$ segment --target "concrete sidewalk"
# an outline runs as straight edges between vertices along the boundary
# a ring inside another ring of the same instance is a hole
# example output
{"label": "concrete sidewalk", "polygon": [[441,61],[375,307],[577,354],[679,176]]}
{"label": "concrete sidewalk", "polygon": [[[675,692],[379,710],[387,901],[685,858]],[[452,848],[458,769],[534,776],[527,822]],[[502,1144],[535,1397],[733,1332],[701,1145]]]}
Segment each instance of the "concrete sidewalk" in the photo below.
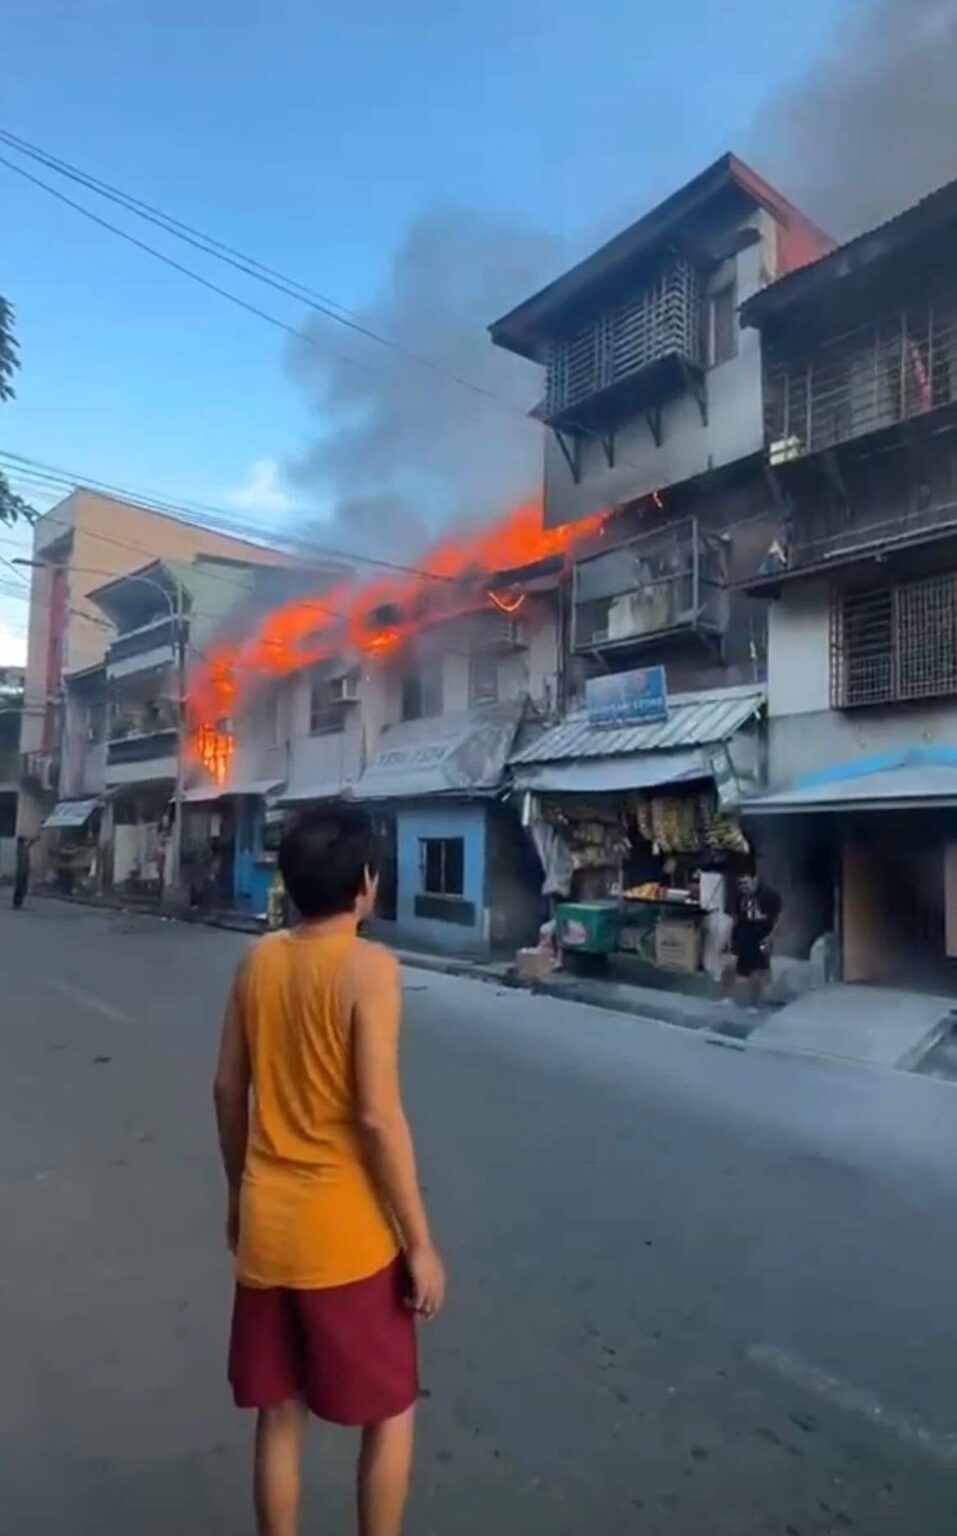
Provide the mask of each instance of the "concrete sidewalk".
{"label": "concrete sidewalk", "polygon": [[759,1022],[751,1037],[753,1045],[799,1054],[816,1055],[903,1070],[913,1069],[954,1027],[957,1016],[957,998],[863,985],[838,984],[815,990]]}

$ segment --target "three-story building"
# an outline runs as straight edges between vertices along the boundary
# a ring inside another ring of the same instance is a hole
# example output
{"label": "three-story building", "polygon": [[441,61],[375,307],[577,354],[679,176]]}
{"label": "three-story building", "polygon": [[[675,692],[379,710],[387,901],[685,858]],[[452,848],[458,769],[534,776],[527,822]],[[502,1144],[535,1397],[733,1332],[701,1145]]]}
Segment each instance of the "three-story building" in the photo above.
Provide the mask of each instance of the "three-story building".
{"label": "three-story building", "polygon": [[739,327],[739,308],[775,281],[831,249],[831,240],[742,161],[728,154],[652,211],[490,327],[492,341],[542,365],[546,389],[537,413],[545,424],[544,505],[549,526],[606,512],[604,523],[576,560],[564,610],[566,718],[514,756],[514,785],[544,800],[543,815],[567,830],[579,849],[578,890],[595,898],[630,882],[647,883],[656,867],[644,849],[667,844],[665,837],[632,838],[639,792],[673,793],[682,800],[677,814],[700,828],[671,839],[690,856],[707,852],[700,829],[716,796],[724,807],[760,775],[766,653],[765,614],[739,590],[769,544],[776,524],[765,459],[760,337]]}
{"label": "three-story building", "polygon": [[769,602],[769,794],[754,808],[756,833],[776,866],[785,897],[785,941],[800,954],[821,934],[836,934],[845,980],[946,979],[957,948],[957,412],[957,183],[952,183],[890,221],[749,299],[741,315],[762,341],[765,363],[765,458],[778,509],[778,524],[747,584],[749,592]]}

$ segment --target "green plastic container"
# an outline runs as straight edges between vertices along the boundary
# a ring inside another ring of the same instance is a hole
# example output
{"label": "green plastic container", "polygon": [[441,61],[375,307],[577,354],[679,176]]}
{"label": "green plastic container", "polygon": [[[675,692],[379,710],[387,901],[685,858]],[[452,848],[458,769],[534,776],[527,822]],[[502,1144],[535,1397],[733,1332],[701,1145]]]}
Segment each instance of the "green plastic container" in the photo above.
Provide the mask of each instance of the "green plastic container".
{"label": "green plastic container", "polygon": [[595,954],[607,954],[616,949],[620,917],[618,904],[614,902],[588,902],[584,903],[562,903],[557,906],[555,915],[558,943],[561,948],[580,953]]}

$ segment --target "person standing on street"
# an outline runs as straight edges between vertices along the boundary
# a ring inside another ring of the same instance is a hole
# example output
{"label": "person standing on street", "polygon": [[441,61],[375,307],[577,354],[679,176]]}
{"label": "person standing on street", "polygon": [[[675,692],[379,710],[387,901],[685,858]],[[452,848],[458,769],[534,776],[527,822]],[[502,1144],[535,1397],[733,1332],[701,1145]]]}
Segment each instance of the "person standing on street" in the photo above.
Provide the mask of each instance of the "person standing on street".
{"label": "person standing on street", "polygon": [[734,987],[734,976],[746,980],[751,1011],[757,1012],[762,1002],[766,985],[770,975],[773,940],[782,913],[782,902],[777,892],[758,878],[755,872],[738,879],[731,943],[735,966],[731,982]]}
{"label": "person standing on street", "polygon": [[282,878],[302,922],[257,941],[238,968],[225,1015],[215,1087],[218,1130],[228,1185],[228,1240],[238,1265],[228,1374],[237,1406],[258,1409],[254,1487],[259,1536],[297,1536],[301,1459],[307,1415],[362,1429],[358,1473],[359,1536],[399,1536],[411,1470],[414,1413],[418,1390],[415,1318],[433,1318],[444,1301],[445,1274],[432,1240],[418,1182],[412,1138],[401,1101],[398,1062],[401,991],[398,964],[389,952],[358,937],[358,925],[374,906],[378,872],[369,818],[351,807],[307,814],[285,834],[278,854]]}
{"label": "person standing on street", "polygon": [[28,891],[30,867],[30,852],[32,845],[35,840],[25,836],[18,836],[16,840],[15,869],[12,896],[12,908],[17,909],[22,908]]}

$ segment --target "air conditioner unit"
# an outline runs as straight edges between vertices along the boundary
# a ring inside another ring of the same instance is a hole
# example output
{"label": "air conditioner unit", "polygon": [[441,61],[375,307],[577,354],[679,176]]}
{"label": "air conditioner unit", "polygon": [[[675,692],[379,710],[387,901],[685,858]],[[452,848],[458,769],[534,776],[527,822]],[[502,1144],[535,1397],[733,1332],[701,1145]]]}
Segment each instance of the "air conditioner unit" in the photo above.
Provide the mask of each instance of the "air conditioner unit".
{"label": "air conditioner unit", "polygon": [[359,702],[360,692],[360,681],[357,673],[351,673],[330,680],[329,687],[330,701],[334,703],[346,703]]}

